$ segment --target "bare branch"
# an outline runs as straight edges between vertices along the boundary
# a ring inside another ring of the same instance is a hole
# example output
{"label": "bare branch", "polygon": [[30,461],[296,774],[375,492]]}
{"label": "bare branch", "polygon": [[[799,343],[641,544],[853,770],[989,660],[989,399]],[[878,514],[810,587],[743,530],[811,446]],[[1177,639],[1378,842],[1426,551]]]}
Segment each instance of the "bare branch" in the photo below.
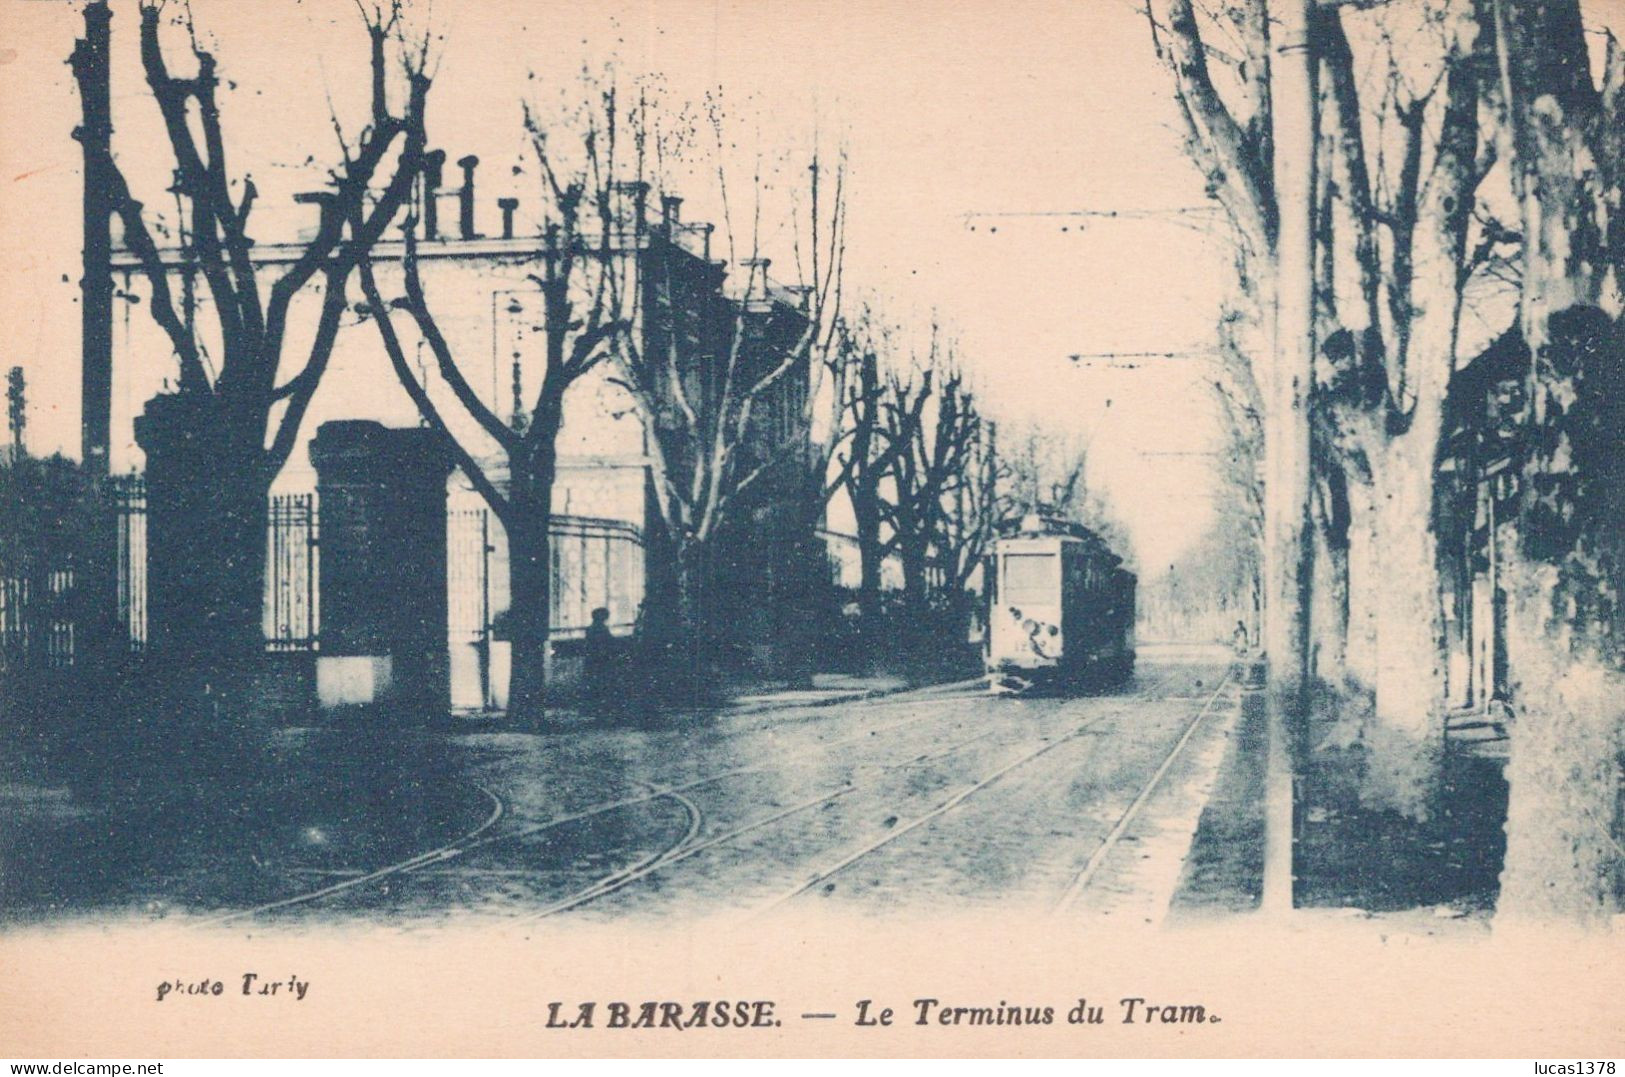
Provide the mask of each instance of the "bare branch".
{"label": "bare branch", "polygon": [[1158,27],[1162,26],[1147,9],[1155,49],[1174,77],[1176,93],[1190,138],[1199,144],[1211,167],[1206,170],[1214,186],[1212,192],[1238,224],[1256,254],[1273,248],[1276,215],[1270,165],[1226,107],[1215,87],[1208,70],[1200,32],[1190,0],[1169,0],[1166,19],[1167,45]]}
{"label": "bare branch", "polygon": [[393,323],[390,304],[386,303],[378,287],[369,256],[363,253],[356,266],[369,312],[377,324],[386,352],[398,379],[429,426],[436,431],[464,473],[482,497],[506,526],[512,519],[511,504],[486,475],[478,462],[451,433],[442,416],[413,372]]}
{"label": "bare branch", "polygon": [[405,290],[404,307],[412,317],[423,339],[434,356],[441,376],[465,410],[499,446],[511,451],[520,444],[520,437],[485,405],[463,375],[452,353],[450,346],[431,311],[419,274],[414,221],[409,220],[404,232],[405,248],[402,261]]}

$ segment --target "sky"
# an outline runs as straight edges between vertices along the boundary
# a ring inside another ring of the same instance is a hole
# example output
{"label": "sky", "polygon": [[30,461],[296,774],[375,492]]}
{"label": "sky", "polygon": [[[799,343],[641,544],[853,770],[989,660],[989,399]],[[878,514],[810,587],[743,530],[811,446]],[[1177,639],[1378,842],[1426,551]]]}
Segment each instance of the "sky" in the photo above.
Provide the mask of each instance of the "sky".
{"label": "sky", "polygon": [[[481,205],[490,229],[498,194],[533,195],[535,176],[513,170],[523,148],[520,101],[544,108],[578,88],[580,70],[612,68],[628,83],[657,74],[660,95],[674,109],[720,91],[728,113],[723,160],[740,229],[739,197],[760,154],[779,197],[794,183],[809,146],[843,147],[848,159],[846,296],[866,299],[919,340],[934,317],[956,342],[987,410],[1010,430],[1029,425],[1088,443],[1091,479],[1129,529],[1142,567],[1169,563],[1206,525],[1212,484],[1204,457],[1214,431],[1199,356],[1116,365],[1071,361],[1075,354],[1182,351],[1210,346],[1230,258],[1205,206],[1198,174],[1182,155],[1165,74],[1152,55],[1144,19],[1129,0],[987,3],[882,0],[866,3],[668,0],[624,4],[437,0],[415,4],[409,17],[433,28],[438,63],[430,109],[430,138],[454,159],[470,151],[482,157]],[[0,0],[8,30],[0,58],[0,171],[7,188],[0,205],[0,364],[24,366],[30,381],[29,443],[33,452],[77,451],[78,205],[77,100],[66,59],[78,30],[77,4]],[[255,236],[285,239],[299,226],[290,195],[316,185],[335,148],[330,112],[353,134],[365,110],[365,35],[351,0],[193,0],[194,18],[230,82],[223,106],[233,168],[251,173],[261,193]],[[114,146],[149,206],[166,205],[162,134],[136,65],[136,5],[114,0]],[[782,279],[792,259],[782,214],[767,213],[763,243]],[[691,219],[722,215],[715,184],[696,179],[684,212]]]}

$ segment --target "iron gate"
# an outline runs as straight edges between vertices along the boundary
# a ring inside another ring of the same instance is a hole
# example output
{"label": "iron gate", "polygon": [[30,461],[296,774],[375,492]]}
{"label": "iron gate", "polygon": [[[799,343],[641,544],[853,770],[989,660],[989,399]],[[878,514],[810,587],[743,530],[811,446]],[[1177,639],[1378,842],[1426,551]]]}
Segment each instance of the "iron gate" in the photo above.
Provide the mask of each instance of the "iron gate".
{"label": "iron gate", "polygon": [[319,626],[319,601],[317,579],[319,553],[315,494],[283,494],[271,496],[268,514],[263,629],[268,651],[281,653],[317,650]]}
{"label": "iron gate", "polygon": [[[268,500],[262,624],[267,651],[286,654],[317,649],[319,622],[317,575],[319,558],[317,508],[314,494],[274,494]],[[137,475],[120,476],[110,484],[118,534],[119,611],[132,652],[144,652],[147,641],[147,501],[144,477]]]}
{"label": "iron gate", "polygon": [[[448,514],[448,638],[452,675],[453,706],[488,710],[504,706],[509,665],[501,623],[510,605],[505,534],[488,508],[454,510]],[[608,608],[611,628],[623,635],[634,631],[644,596],[644,550],[640,530],[624,521],[557,515],[550,521],[550,620],[553,639],[584,637],[593,608]]]}
{"label": "iron gate", "polygon": [[[623,521],[556,514],[550,524],[550,626],[554,637],[569,638],[582,636],[591,621],[591,610],[601,607],[610,610],[609,626],[627,633],[634,627],[643,598],[644,574],[642,534],[636,526]],[[448,514],[449,637],[452,642],[485,643],[492,639],[509,605],[506,540],[502,528],[488,508],[451,510]]]}

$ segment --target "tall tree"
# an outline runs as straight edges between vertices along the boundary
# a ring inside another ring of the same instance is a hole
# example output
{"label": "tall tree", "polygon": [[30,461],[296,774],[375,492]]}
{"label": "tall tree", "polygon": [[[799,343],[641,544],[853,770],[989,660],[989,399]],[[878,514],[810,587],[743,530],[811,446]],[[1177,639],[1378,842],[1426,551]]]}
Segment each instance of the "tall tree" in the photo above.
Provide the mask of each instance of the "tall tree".
{"label": "tall tree", "polygon": [[987,430],[954,352],[937,340],[934,329],[930,353],[919,370],[887,370],[880,426],[893,454],[881,504],[882,522],[889,531],[881,553],[899,558],[903,577],[903,598],[912,618],[955,604],[995,523],[996,463],[987,457]]}
{"label": "tall tree", "polygon": [[[715,136],[715,176],[724,207],[725,261],[697,260],[679,240],[677,221],[651,251],[640,280],[642,316],[637,330],[620,333],[615,351],[618,380],[633,396],[645,422],[654,493],[672,563],[670,617],[657,607],[653,635],[682,655],[671,672],[692,692],[712,659],[706,646],[716,623],[707,606],[717,552],[754,496],[768,487],[791,492],[789,509],[808,530],[823,501],[809,491],[824,489],[825,470],[812,460],[827,460],[828,445],[813,446],[811,415],[823,395],[816,383],[824,374],[839,317],[844,256],[845,161],[835,168],[832,183],[816,152],[808,167],[806,217],[794,219],[799,284],[785,289],[771,281],[761,245],[764,186],[759,159],[753,174],[751,222],[741,238],[731,215],[720,110],[714,102],[709,119]],[[725,294],[723,274],[736,273],[731,289]]]}
{"label": "tall tree", "polygon": [[[464,372],[459,355],[435,316],[421,276],[416,218],[405,221],[401,297],[385,300],[371,260],[363,257],[358,270],[363,292],[398,380],[503,526],[508,546],[511,657],[509,712],[526,719],[538,717],[543,709],[550,628],[550,537],[558,448],[570,388],[607,359],[635,316],[637,261],[644,237],[646,187],[618,180],[624,163],[617,158],[622,124],[614,87],[600,91],[580,130],[570,133],[580,151],[566,155],[558,138],[527,106],[524,119],[542,179],[542,230],[534,257],[540,272],[530,275],[542,298],[542,374],[529,413],[516,411],[510,424],[502,420],[491,403],[482,400]],[[459,439],[413,367],[391,311],[404,309],[460,410],[472,419],[478,434]]]}
{"label": "tall tree", "polygon": [[[1091,486],[1086,475],[1092,436],[1074,439],[1061,438],[1034,425],[1008,436],[997,466],[1000,492],[997,514],[1002,522],[1030,512],[1084,525],[1101,537],[1113,551],[1128,560],[1132,546],[1127,532],[1102,492]],[[1108,398],[1104,405],[1108,410],[1113,404]]]}
{"label": "tall tree", "polygon": [[1508,665],[1517,715],[1509,734],[1507,845],[1497,916],[1498,926],[1557,922],[1602,926],[1618,907],[1625,853],[1621,833],[1619,760],[1625,744],[1625,616],[1625,490],[1618,462],[1625,457],[1625,338],[1619,319],[1625,268],[1625,112],[1625,53],[1609,32],[1600,72],[1594,75],[1578,0],[1480,0],[1492,20],[1500,89],[1506,118],[1503,145],[1510,158],[1523,231],[1520,321],[1532,357],[1522,405],[1524,436],[1517,517],[1504,527]]}
{"label": "tall tree", "polygon": [[1256,339],[1257,327],[1250,322],[1245,304],[1227,308],[1220,319],[1218,361],[1211,380],[1223,437],[1215,459],[1217,476],[1224,494],[1219,500],[1216,533],[1228,537],[1234,548],[1224,555],[1232,602],[1254,643],[1260,639],[1263,596],[1262,557],[1264,534],[1263,451],[1263,402],[1245,350],[1248,340]]}
{"label": "tall tree", "polygon": [[852,513],[859,556],[860,578],[857,598],[865,632],[879,624],[884,551],[882,535],[884,485],[895,464],[895,448],[882,424],[885,390],[880,371],[880,354],[890,335],[872,312],[865,310],[839,333],[832,355],[843,373],[839,389],[841,412],[840,441],[834,453],[834,484],[845,493]]}
{"label": "tall tree", "polygon": [[[1314,331],[1310,298],[1312,237],[1308,224],[1313,183],[1316,59],[1307,39],[1308,4],[1300,0],[1238,0],[1223,5],[1222,16],[1241,53],[1234,56],[1209,44],[1191,0],[1161,0],[1146,8],[1153,46],[1169,72],[1189,154],[1233,227],[1240,292],[1256,330],[1254,378],[1264,391],[1266,649],[1271,657],[1272,697],[1293,709],[1306,671],[1307,646],[1308,378]],[[1216,77],[1210,59],[1228,67],[1226,77]]]}
{"label": "tall tree", "polygon": [[[262,652],[261,621],[268,489],[296,444],[303,417],[327,366],[347,308],[347,277],[409,198],[423,146],[423,118],[430,81],[419,64],[410,67],[402,112],[390,110],[386,54],[401,14],[399,7],[364,9],[371,57],[371,121],[353,145],[345,145],[324,189],[305,196],[320,212],[315,234],[285,266],[257,259],[248,227],[258,194],[251,176],[236,177],[229,166],[216,60],[190,33],[192,72],[178,75],[171,66],[161,3],[145,0],[140,5],[140,56],[148,92],[161,114],[174,167],[175,191],[186,212],[179,258],[160,249],[147,208],[138,200],[109,140],[78,132],[109,188],[105,196],[123,228],[123,243],[138,259],[149,290],[148,310],[167,336],[178,363],[178,392],[148,406],[171,418],[170,437],[189,446],[183,479],[189,503],[207,507],[211,520],[207,540],[189,543],[188,587],[204,628],[185,641],[187,667],[216,688],[233,681]],[[170,282],[182,266],[203,276],[212,299],[218,368],[211,370],[188,310],[178,306]],[[309,287],[320,292],[319,311],[311,334],[289,333],[296,298]],[[95,94],[96,56],[82,47],[71,60],[82,95]]]}
{"label": "tall tree", "polygon": [[[1321,318],[1327,323],[1318,379],[1321,442],[1333,454],[1322,476],[1323,516],[1331,532],[1344,530],[1353,549],[1382,551],[1383,569],[1352,581],[1363,614],[1352,621],[1357,638],[1366,631],[1365,608],[1380,609],[1373,656],[1352,640],[1356,676],[1373,678],[1374,712],[1363,733],[1367,771],[1363,794],[1368,805],[1425,817],[1440,763],[1443,645],[1434,496],[1446,394],[1455,361],[1464,289],[1470,275],[1469,236],[1478,188],[1493,164],[1493,154],[1479,154],[1480,97],[1488,46],[1470,2],[1455,0],[1358,15],[1327,7],[1316,12],[1316,36],[1327,78],[1328,160],[1325,207],[1315,223],[1322,236]],[[1364,18],[1374,62],[1387,71],[1376,108],[1363,103],[1346,18]],[[1345,287],[1336,280],[1337,254],[1352,250],[1354,269]]]}

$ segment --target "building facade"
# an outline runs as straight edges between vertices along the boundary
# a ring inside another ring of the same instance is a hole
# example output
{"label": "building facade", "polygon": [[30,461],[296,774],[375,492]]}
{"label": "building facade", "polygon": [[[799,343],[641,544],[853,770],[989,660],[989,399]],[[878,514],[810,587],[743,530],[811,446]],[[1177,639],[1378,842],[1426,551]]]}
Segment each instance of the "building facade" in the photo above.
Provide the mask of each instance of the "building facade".
{"label": "building facade", "polygon": [[[690,469],[703,463],[682,455],[673,385],[658,386],[654,421],[647,422],[615,362],[606,360],[571,385],[566,394],[553,496],[551,612],[555,638],[579,637],[600,605],[619,635],[635,631],[660,571],[662,518],[651,482],[651,438],[666,438],[667,457]],[[767,284],[765,264],[748,268],[755,285],[736,295],[726,266],[711,257],[711,225],[680,220],[680,200],[666,197],[654,214],[642,184],[616,184],[614,234],[589,238],[635,291],[632,334],[647,355],[679,343],[677,369],[703,431],[730,415],[725,363],[736,362],[734,384],[776,367],[802,342],[807,321],[802,295]],[[430,222],[417,246],[419,271],[430,308],[465,380],[485,406],[512,428],[523,428],[544,371],[543,296],[537,284],[545,249],[538,235],[516,235],[517,199],[499,198],[500,236],[481,234],[474,161],[464,158],[464,188],[449,193],[421,184],[413,212]],[[282,558],[274,535],[267,564],[266,607],[306,610],[308,622],[287,632],[321,651],[321,597],[312,592],[321,577],[320,507],[309,445],[328,425],[365,419],[389,429],[423,426],[418,410],[392,370],[376,328],[354,303],[299,431],[299,442],[273,488],[274,497],[309,504],[308,554]],[[464,474],[454,471],[446,485],[444,584],[451,704],[462,709],[501,706],[507,693],[501,627],[509,603],[506,541],[499,521]],[[146,283],[134,254],[116,249],[113,260],[119,305],[114,316],[110,457],[114,474],[141,474],[147,463],[134,431],[143,412],[172,393],[175,365],[167,337],[142,308]],[[785,551],[805,546],[782,506],[798,495],[791,465],[753,484],[721,563],[733,590],[774,587]],[[808,372],[804,356],[755,402],[737,464],[744,468],[801,457]],[[458,440],[500,489],[507,481],[498,446],[456,401],[428,347],[410,335],[416,377]],[[208,291],[183,246],[162,253],[204,356],[218,352]],[[313,284],[294,300],[282,380],[295,373],[310,345],[297,331],[313,325],[321,291]],[[404,243],[394,239],[377,245],[371,257],[384,295],[400,294]],[[299,244],[255,246],[256,267],[272,276],[300,255]],[[449,234],[434,223],[452,216],[439,204],[455,199],[458,228]],[[267,640],[276,648],[283,619],[267,613]],[[135,567],[155,552],[129,549],[124,559]]]}

